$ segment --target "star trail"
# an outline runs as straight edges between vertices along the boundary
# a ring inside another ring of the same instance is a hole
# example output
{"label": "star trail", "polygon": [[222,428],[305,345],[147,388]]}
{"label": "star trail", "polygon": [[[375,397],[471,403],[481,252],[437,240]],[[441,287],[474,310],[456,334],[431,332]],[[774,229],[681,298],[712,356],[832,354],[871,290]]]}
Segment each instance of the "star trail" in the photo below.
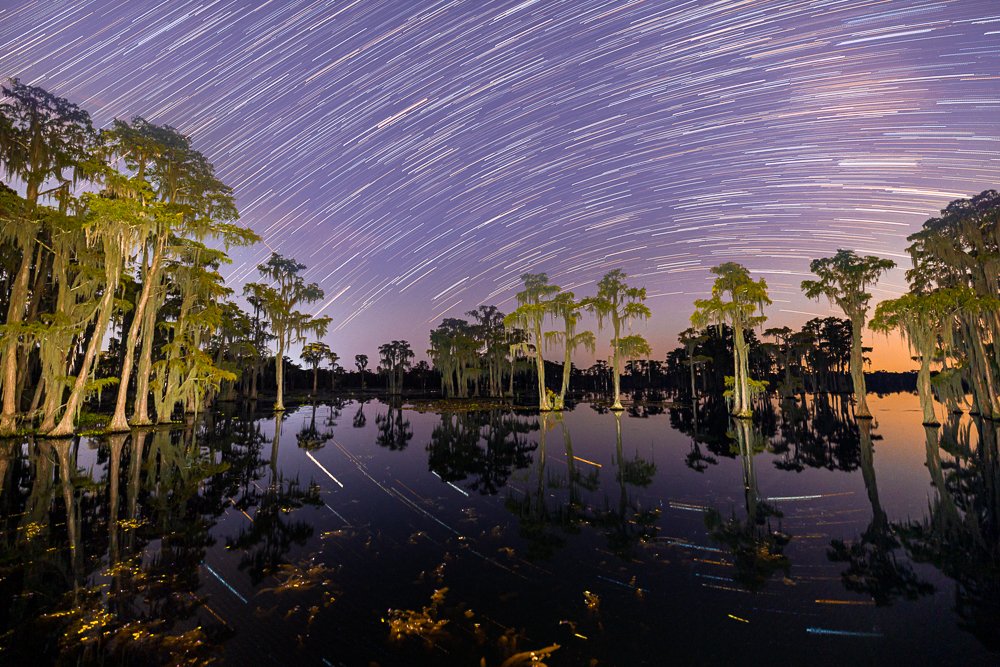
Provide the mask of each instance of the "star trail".
{"label": "star trail", "polygon": [[[775,304],[768,312],[774,326],[832,312],[802,297],[798,287],[812,259],[845,247],[907,263],[905,238],[951,200],[1000,185],[1000,7],[995,0],[884,1],[864,0],[597,1],[229,0],[5,2],[0,9],[0,74],[46,88],[89,109],[98,126],[139,115],[186,132],[236,193],[242,218],[266,243],[237,253],[226,280],[238,290],[272,249],[308,265],[306,277],[324,287],[327,298],[315,308],[335,321],[326,340],[341,354],[369,353],[389,338],[407,338],[421,351],[435,323],[488,302],[510,310],[521,272],[547,272],[553,282],[585,296],[605,271],[620,267],[649,290],[653,319],[640,328],[662,359],[710,282],[708,268],[723,261],[739,261],[768,280]],[[900,268],[881,281],[876,300],[904,291]]]}

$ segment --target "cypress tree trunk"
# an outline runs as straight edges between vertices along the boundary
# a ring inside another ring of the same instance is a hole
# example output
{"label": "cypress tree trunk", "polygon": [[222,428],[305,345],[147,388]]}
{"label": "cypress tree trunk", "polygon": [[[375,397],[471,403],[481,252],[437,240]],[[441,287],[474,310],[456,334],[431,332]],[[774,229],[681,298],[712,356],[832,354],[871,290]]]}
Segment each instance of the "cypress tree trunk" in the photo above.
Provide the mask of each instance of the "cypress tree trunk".
{"label": "cypress tree trunk", "polygon": [[144,321],[141,328],[142,346],[140,352],[140,358],[137,373],[136,393],[134,401],[133,418],[132,425],[137,426],[149,425],[152,423],[148,412],[150,375],[152,370],[152,350],[155,333],[154,329],[155,323],[155,308],[147,308],[144,314]]}
{"label": "cypress tree trunk", "polygon": [[[16,428],[17,404],[16,400],[17,378],[17,361],[20,336],[8,331],[5,337],[2,361],[2,411],[0,411],[0,437],[14,435]],[[16,326],[22,322],[26,304],[32,253],[26,249],[22,255],[22,260],[15,278],[11,291],[6,322],[7,326]]]}
{"label": "cypress tree trunk", "polygon": [[852,324],[852,337],[850,355],[850,371],[856,403],[855,416],[862,419],[868,419],[872,416],[866,400],[866,385],[864,376],[862,342],[862,331],[864,324],[863,318],[855,316],[851,318]]}
{"label": "cypress tree trunk", "polygon": [[565,396],[567,392],[570,380],[571,372],[571,359],[570,336],[568,330],[565,335],[564,361],[562,383],[560,392],[554,409],[562,411],[565,406]]}
{"label": "cypress tree trunk", "polygon": [[971,375],[973,379],[973,396],[977,403],[979,414],[988,419],[995,419],[1000,417],[1000,406],[997,399],[997,393],[993,383],[992,370],[981,338],[976,330],[970,327],[971,352]]}
{"label": "cypress tree trunk", "polygon": [[734,400],[732,412],[734,416],[743,418],[751,416],[752,409],[750,403],[749,389],[748,352],[746,343],[742,328],[734,325],[733,330],[734,344],[735,372],[733,392]]}
{"label": "cypress tree trunk", "polygon": [[166,240],[159,242],[151,265],[145,273],[146,277],[127,336],[125,354],[122,365],[121,378],[116,399],[115,412],[107,428],[109,432],[123,431],[129,428],[125,412],[127,397],[127,391],[134,363],[135,351],[139,340],[140,332],[146,319],[145,314],[150,302],[154,282],[159,280],[159,268],[162,258],[162,251]]}
{"label": "cypress tree trunk", "polygon": [[83,401],[87,380],[93,367],[108,324],[113,310],[114,285],[105,285],[105,291],[100,303],[97,320],[94,331],[89,341],[83,360],[79,369],[67,403],[66,408],[59,423],[54,429],[44,434],[48,437],[68,437],[74,433],[77,413]]}
{"label": "cypress tree trunk", "polygon": [[279,344],[276,359],[276,375],[277,395],[274,407],[275,411],[284,411],[285,409],[283,402],[283,360],[285,344],[285,337],[283,331],[278,337]]}
{"label": "cypress tree trunk", "polygon": [[936,416],[934,406],[930,374],[930,370],[932,351],[925,348],[921,353],[921,362],[917,379],[917,387],[923,414],[923,423],[925,426],[938,425],[939,423]]}
{"label": "cypress tree trunk", "polygon": [[542,412],[551,410],[546,393],[545,376],[544,362],[541,350],[542,342],[541,323],[539,319],[535,319],[534,334],[536,346],[535,354],[538,383],[539,408]]}
{"label": "cypress tree trunk", "polygon": [[614,401],[611,409],[617,411],[623,410],[620,400],[619,339],[620,337],[620,322],[616,312],[612,312],[612,320],[614,332],[613,343],[613,379]]}

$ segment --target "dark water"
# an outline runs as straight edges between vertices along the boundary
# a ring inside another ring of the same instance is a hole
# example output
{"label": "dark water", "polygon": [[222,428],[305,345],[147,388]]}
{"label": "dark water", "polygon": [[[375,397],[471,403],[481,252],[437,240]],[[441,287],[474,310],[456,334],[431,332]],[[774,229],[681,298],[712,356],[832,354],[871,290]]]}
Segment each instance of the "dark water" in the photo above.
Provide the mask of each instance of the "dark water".
{"label": "dark water", "polygon": [[619,416],[582,404],[561,416],[480,412],[452,414],[419,413],[375,402],[301,407],[281,420],[218,412],[188,430],[138,432],[127,436],[1,445],[0,663],[192,664],[215,659],[234,664],[359,665],[499,665],[512,654],[558,644],[547,665],[780,664],[997,664],[1000,646],[1000,471],[996,424],[963,416],[937,429],[922,428],[914,395],[872,399],[875,423],[853,423],[838,396],[760,416],[753,424],[731,422],[720,409],[704,408],[696,431],[689,411],[639,409]]}

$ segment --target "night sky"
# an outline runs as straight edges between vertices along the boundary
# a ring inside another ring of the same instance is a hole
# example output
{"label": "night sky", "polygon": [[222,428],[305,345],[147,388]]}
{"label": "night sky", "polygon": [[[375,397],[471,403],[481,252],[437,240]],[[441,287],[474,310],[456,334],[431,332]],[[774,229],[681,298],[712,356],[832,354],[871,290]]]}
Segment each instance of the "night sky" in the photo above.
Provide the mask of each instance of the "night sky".
{"label": "night sky", "polygon": [[[485,302],[510,310],[523,272],[547,272],[554,283],[588,296],[604,271],[620,267],[649,291],[653,319],[635,330],[648,336],[661,360],[710,284],[709,266],[737,260],[768,280],[774,301],[769,324],[791,324],[831,312],[827,304],[806,301],[797,289],[811,259],[845,247],[906,262],[904,238],[951,200],[1000,185],[1000,2],[993,0],[886,1],[834,0],[683,1],[679,0],[347,1],[127,0],[0,2],[0,75],[40,85],[87,108],[98,126],[137,115],[186,132],[236,193],[243,221],[267,243],[236,254],[226,280],[238,291],[272,249],[308,265],[307,278],[326,289],[327,299],[314,310],[334,318],[327,342],[346,359],[392,338],[407,338],[422,357],[430,327]],[[882,279],[875,299],[893,296],[905,288],[901,269]],[[884,340],[876,347],[876,365],[894,367],[904,354],[891,359]]]}

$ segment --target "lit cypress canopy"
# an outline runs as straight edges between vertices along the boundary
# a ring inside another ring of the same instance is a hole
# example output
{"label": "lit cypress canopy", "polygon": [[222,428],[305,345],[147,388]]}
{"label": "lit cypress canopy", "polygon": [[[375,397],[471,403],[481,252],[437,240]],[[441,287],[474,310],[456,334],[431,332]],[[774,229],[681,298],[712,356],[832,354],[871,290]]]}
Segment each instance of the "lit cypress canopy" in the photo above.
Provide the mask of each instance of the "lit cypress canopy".
{"label": "lit cypress canopy", "polygon": [[808,298],[817,299],[824,296],[841,308],[852,324],[852,341],[850,363],[850,371],[857,403],[855,413],[859,418],[871,418],[871,413],[867,404],[863,365],[862,336],[872,294],[866,291],[876,283],[884,272],[897,266],[892,260],[869,255],[860,257],[852,250],[839,249],[834,256],[812,260],[810,270],[817,276],[816,280],[804,280],[800,286]]}
{"label": "lit cypress canopy", "polygon": [[528,339],[524,342],[516,345],[516,351],[535,358],[538,383],[539,407],[540,411],[550,411],[551,407],[546,391],[544,361],[542,353],[543,340],[542,327],[544,320],[551,312],[552,300],[561,289],[557,286],[549,283],[547,273],[521,274],[521,279],[524,284],[524,289],[516,294],[518,308],[504,318],[504,324],[509,330],[519,328],[528,333]]}
{"label": "lit cypress canopy", "polygon": [[765,279],[753,280],[745,267],[735,262],[727,262],[712,268],[711,272],[717,276],[712,288],[712,298],[695,300],[696,311],[691,315],[691,323],[696,329],[712,325],[720,326],[726,324],[732,328],[734,340],[734,375],[732,379],[732,413],[739,417],[749,417],[752,412],[751,404],[753,397],[764,389],[765,383],[752,379],[749,374],[748,346],[744,333],[767,320],[761,312],[764,306],[772,303],[767,292],[767,285]]}
{"label": "lit cypress canopy", "polygon": [[[167,295],[168,271],[190,249],[183,238],[200,242],[209,239],[220,241],[224,248],[250,245],[260,238],[249,229],[235,224],[238,214],[231,188],[217,178],[212,165],[203,154],[194,149],[189,138],[173,127],[156,125],[136,116],[130,123],[117,120],[105,135],[107,153],[131,174],[127,187],[119,188],[119,196],[133,199],[140,206],[136,217],[139,264],[137,277],[142,286],[125,340],[122,374],[114,412],[108,431],[123,431],[130,427],[125,415],[128,386],[138,347],[135,402],[131,425],[149,424],[148,397],[152,369],[153,339],[156,332],[157,315]],[[170,419],[170,415],[157,415],[158,420]]]}
{"label": "lit cypress canopy", "polygon": [[[956,343],[953,347],[957,363],[964,368],[964,378],[971,387],[975,411],[989,418],[1000,418],[1000,331],[1000,310],[994,306],[1000,295],[1000,192],[987,190],[971,198],[952,201],[938,217],[927,220],[920,231],[907,238],[912,243],[907,249],[913,259],[913,267],[906,273],[914,292],[924,293],[940,288],[962,287],[969,290],[977,297],[961,309],[955,329]],[[955,378],[956,387],[960,387],[960,380]]]}
{"label": "lit cypress canopy", "polygon": [[299,306],[317,302],[323,298],[325,292],[315,283],[306,283],[300,273],[306,266],[273,252],[268,261],[258,266],[258,270],[270,283],[248,283],[244,288],[246,293],[254,296],[261,304],[262,309],[270,321],[271,329],[277,341],[276,369],[277,396],[274,406],[276,411],[284,411],[283,394],[283,363],[285,351],[294,343],[304,341],[307,334],[311,333],[319,337],[324,336],[330,321],[330,317],[316,317],[298,310]]}
{"label": "lit cypress canopy", "polygon": [[955,327],[962,313],[983,307],[971,289],[962,287],[936,289],[929,292],[912,292],[897,298],[879,303],[870,324],[872,330],[885,332],[899,330],[920,358],[917,386],[922,408],[924,425],[940,424],[934,410],[931,375],[931,364],[935,360],[940,344],[942,355],[954,355]]}
{"label": "lit cypress canopy", "polygon": [[596,340],[594,334],[589,331],[576,332],[580,320],[583,302],[576,300],[572,292],[562,292],[552,300],[551,309],[552,318],[557,321],[562,319],[563,331],[546,332],[545,337],[546,344],[562,343],[564,350],[563,375],[560,392],[556,398],[553,410],[563,410],[565,403],[565,396],[567,392],[571,375],[572,361],[572,354],[578,347],[583,347],[593,353],[596,347]]}
{"label": "lit cypress canopy", "polygon": [[606,273],[599,283],[597,295],[583,300],[582,305],[597,316],[599,329],[603,328],[603,323],[609,319],[612,327],[612,358],[614,397],[613,410],[623,410],[620,400],[620,382],[621,364],[623,359],[651,354],[651,349],[645,339],[638,335],[621,336],[622,327],[637,319],[648,319],[652,314],[644,302],[646,298],[646,288],[632,287],[625,283],[626,273],[619,269]]}
{"label": "lit cypress canopy", "polygon": [[[22,256],[11,286],[6,317],[1,330],[0,383],[3,387],[0,436],[13,434],[16,427],[18,371],[18,355],[26,337],[25,317],[31,310],[31,300],[40,297],[31,290],[32,266],[38,244],[44,242],[46,214],[38,212],[39,199],[46,196],[55,197],[59,203],[60,213],[66,214],[70,199],[70,186],[86,175],[97,139],[87,112],[76,105],[41,88],[20,83],[16,78],[0,87],[3,96],[0,100],[0,167],[6,178],[21,181],[26,189],[24,204],[11,209],[18,214],[0,227],[0,235],[11,241]],[[54,182],[47,191],[41,188]]]}

